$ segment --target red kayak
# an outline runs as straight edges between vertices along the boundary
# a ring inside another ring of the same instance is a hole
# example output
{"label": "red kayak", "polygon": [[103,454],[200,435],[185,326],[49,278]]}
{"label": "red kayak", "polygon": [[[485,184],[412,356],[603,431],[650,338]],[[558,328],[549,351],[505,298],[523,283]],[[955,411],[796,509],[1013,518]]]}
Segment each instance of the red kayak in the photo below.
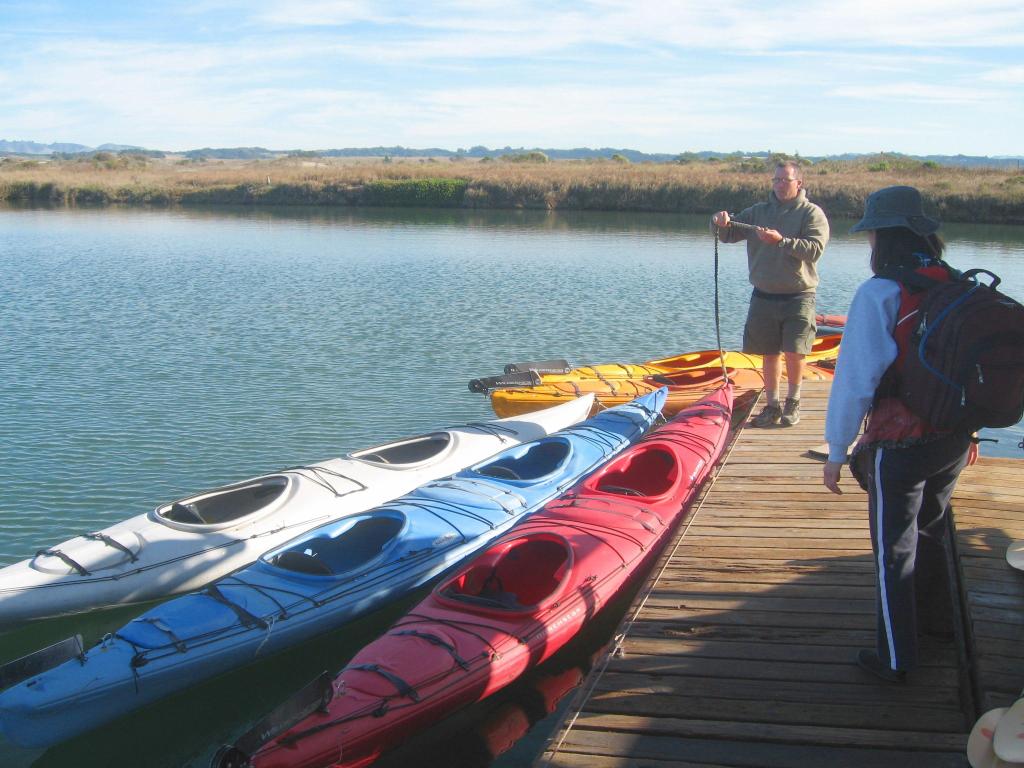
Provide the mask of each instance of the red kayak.
{"label": "red kayak", "polygon": [[[256,726],[267,740],[247,761],[258,768],[309,766],[365,766],[412,735],[457,710],[497,692],[552,655],[577,634],[586,622],[653,558],[719,458],[729,432],[733,395],[729,385],[679,413],[674,420],[620,455],[569,492],[525,520],[441,584],[378,640],[363,648],[308,708],[297,702],[283,706],[294,713],[314,712],[290,727]],[[242,738],[221,765],[245,765]]]}

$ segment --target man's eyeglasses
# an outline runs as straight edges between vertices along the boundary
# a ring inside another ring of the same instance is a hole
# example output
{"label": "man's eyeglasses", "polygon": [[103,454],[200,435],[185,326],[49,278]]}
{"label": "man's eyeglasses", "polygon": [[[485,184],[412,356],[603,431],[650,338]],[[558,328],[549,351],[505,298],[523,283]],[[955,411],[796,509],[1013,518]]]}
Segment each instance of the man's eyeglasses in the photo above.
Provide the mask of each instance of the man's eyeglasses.
{"label": "man's eyeglasses", "polygon": [[788,183],[799,180],[794,178],[773,178],[771,182],[774,184]]}

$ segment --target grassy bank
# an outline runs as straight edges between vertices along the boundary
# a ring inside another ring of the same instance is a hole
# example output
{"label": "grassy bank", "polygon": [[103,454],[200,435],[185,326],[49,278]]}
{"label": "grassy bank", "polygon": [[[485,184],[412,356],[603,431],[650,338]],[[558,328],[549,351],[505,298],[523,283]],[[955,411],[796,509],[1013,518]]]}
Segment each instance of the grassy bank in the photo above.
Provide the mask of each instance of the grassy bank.
{"label": "grassy bank", "polygon": [[[509,208],[707,213],[722,209],[737,211],[767,195],[771,168],[760,161],[701,161],[682,164],[632,164],[612,161],[506,162],[393,161],[286,158],[269,161],[192,161],[99,154],[85,159],[39,161],[11,159],[0,160],[0,201],[66,205],[109,204],[148,205],[239,204]],[[946,221],[1024,224],[1024,173],[1018,170],[955,168],[885,156],[849,162],[825,161],[805,166],[805,188],[830,217],[859,217],[866,194],[888,184],[911,184],[923,190],[931,212]]]}

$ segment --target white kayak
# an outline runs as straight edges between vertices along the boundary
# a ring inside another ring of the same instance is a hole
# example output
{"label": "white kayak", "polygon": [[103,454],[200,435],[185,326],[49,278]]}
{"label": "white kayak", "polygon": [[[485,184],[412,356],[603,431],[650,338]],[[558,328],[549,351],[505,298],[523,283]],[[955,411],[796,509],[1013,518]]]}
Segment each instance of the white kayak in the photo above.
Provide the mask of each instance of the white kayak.
{"label": "white kayak", "polygon": [[0,570],[0,629],[34,619],[86,611],[113,605],[147,601],[198,589],[218,578],[257,560],[263,553],[315,527],[366,510],[396,498],[425,483],[459,471],[510,446],[539,438],[585,419],[592,407],[591,395],[546,410],[499,420],[472,423],[382,445],[309,466],[287,469],[181,499],[93,533],[77,536]]}

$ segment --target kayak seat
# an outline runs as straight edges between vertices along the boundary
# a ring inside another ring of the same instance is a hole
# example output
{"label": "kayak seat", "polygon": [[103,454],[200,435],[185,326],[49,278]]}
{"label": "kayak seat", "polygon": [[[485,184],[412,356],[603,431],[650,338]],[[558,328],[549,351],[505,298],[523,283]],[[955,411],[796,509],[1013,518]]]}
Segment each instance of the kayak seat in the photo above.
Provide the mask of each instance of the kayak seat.
{"label": "kayak seat", "polygon": [[673,456],[665,450],[654,448],[641,451],[636,451],[615,464],[599,478],[596,489],[624,495],[659,496],[669,491],[678,479],[679,469]]}
{"label": "kayak seat", "polygon": [[446,432],[438,432],[369,449],[351,454],[355,458],[378,464],[395,464],[399,465],[419,463],[439,455],[445,451],[451,443],[451,435]]}
{"label": "kayak seat", "polygon": [[718,367],[712,367],[650,375],[647,379],[651,382],[671,386],[707,386],[722,380],[722,370]]}
{"label": "kayak seat", "polygon": [[219,525],[244,518],[265,508],[278,499],[288,487],[289,481],[287,477],[278,475],[261,478],[254,481],[226,487],[204,494],[177,501],[158,510],[159,515],[174,522],[192,525]]}
{"label": "kayak seat", "polygon": [[569,560],[569,554],[564,544],[558,541],[546,539],[528,539],[520,542],[504,554],[494,567],[494,577],[503,588],[514,593],[522,605],[531,606],[539,604],[559,587],[566,573]]}
{"label": "kayak seat", "polygon": [[274,565],[283,569],[299,573],[318,575],[331,575],[331,570],[327,565],[317,558],[304,552],[289,550],[282,553],[273,561]]}
{"label": "kayak seat", "polygon": [[502,592],[495,592],[484,595],[473,595],[462,593],[453,593],[447,593],[447,596],[463,602],[489,607],[499,608],[507,610],[521,610],[525,607],[519,603],[516,595],[512,593]]}
{"label": "kayak seat", "polygon": [[402,529],[404,523],[403,519],[390,516],[371,516],[358,521],[335,537],[320,536],[304,541],[297,548],[317,561],[329,574],[340,574],[359,568],[379,556],[387,544],[396,538]]}
{"label": "kayak seat", "polygon": [[545,537],[519,540],[495,557],[482,557],[475,565],[453,580],[441,591],[443,596],[464,602],[509,610],[523,610],[536,606],[558,590],[568,571],[570,557],[564,541]]}
{"label": "kayak seat", "polygon": [[474,470],[479,474],[498,478],[531,481],[548,475],[567,459],[571,450],[569,443],[562,439],[555,438],[534,443],[525,447],[519,446],[502,454],[496,459],[478,467]]}

